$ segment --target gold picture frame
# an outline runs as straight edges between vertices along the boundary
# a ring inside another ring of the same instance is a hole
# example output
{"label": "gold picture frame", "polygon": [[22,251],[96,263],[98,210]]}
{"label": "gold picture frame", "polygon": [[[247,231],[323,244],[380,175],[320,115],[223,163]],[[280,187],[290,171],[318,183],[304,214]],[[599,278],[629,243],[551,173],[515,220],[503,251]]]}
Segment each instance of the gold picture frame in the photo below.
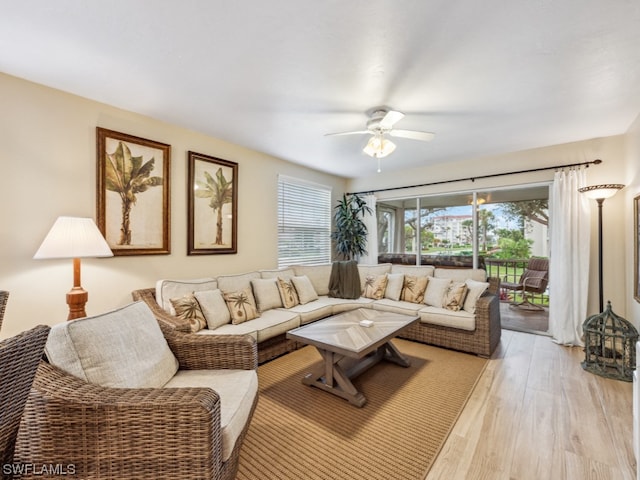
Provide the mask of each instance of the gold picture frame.
{"label": "gold picture frame", "polygon": [[170,254],[170,161],[171,145],[97,127],[96,132],[97,166],[97,224],[115,255],[137,255]]}
{"label": "gold picture frame", "polygon": [[237,254],[237,206],[238,184],[238,163],[194,152],[188,151],[188,255],[227,254]]}

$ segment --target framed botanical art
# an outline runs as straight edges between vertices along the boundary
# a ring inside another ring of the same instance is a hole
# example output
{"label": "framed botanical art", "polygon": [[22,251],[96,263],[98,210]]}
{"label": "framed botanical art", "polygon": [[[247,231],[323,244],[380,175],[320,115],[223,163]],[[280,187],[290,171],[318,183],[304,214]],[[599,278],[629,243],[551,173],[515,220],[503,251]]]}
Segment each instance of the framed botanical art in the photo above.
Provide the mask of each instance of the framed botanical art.
{"label": "framed botanical art", "polygon": [[131,255],[170,254],[170,214],[169,199],[170,145],[97,127],[96,132],[97,154],[97,220],[98,226],[115,255]]}
{"label": "framed botanical art", "polygon": [[238,164],[233,162],[189,151],[188,160],[188,255],[213,254],[237,254],[237,220]]}
{"label": "framed botanical art", "polygon": [[634,297],[636,301],[640,302],[640,194],[633,199],[634,208],[633,206],[634,218],[634,292]]}

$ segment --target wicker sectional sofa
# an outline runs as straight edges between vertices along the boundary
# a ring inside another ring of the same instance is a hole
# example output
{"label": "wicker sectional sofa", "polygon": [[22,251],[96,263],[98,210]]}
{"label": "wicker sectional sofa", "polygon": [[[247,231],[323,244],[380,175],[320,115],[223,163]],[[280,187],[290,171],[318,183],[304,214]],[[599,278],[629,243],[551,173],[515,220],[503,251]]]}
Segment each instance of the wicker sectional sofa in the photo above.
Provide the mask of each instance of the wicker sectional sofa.
{"label": "wicker sectional sofa", "polygon": [[[222,275],[217,277],[185,280],[158,280],[156,287],[132,291],[133,300],[142,300],[148,304],[163,328],[187,334],[204,335],[251,335],[257,340],[259,364],[300,347],[297,343],[286,338],[286,331],[341,312],[358,308],[365,308],[419,315],[421,320],[402,333],[402,338],[488,357],[492,354],[499,342],[501,333],[499,299],[499,279],[487,278],[485,269],[449,268],[384,264],[358,266],[363,295],[356,299],[333,298],[328,295],[332,264],[309,266],[301,265],[275,270],[263,270],[234,275]],[[206,328],[193,332],[192,322],[176,315],[171,300],[192,294],[205,296],[216,290],[223,292],[249,291],[254,295],[259,317],[237,324],[228,321],[214,329]],[[456,310],[436,305],[441,296],[435,286],[442,290],[443,284],[461,284],[467,285],[464,301]],[[300,304],[285,309],[278,293],[278,279],[296,283],[296,289],[301,291]],[[429,278],[423,299],[408,301],[401,299],[408,281]],[[374,295],[364,295],[368,285],[383,276],[387,280],[383,294],[379,291]]]}

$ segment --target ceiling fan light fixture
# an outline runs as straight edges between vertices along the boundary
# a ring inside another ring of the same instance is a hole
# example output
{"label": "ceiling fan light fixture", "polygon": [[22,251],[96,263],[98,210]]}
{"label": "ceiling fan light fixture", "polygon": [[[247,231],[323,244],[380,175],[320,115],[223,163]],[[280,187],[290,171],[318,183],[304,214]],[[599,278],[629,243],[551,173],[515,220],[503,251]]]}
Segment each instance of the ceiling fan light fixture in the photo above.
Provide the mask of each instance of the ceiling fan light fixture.
{"label": "ceiling fan light fixture", "polygon": [[364,146],[363,152],[372,157],[377,158],[382,158],[387,156],[393,152],[396,148],[395,144],[389,140],[386,139],[382,136],[372,136],[365,147]]}

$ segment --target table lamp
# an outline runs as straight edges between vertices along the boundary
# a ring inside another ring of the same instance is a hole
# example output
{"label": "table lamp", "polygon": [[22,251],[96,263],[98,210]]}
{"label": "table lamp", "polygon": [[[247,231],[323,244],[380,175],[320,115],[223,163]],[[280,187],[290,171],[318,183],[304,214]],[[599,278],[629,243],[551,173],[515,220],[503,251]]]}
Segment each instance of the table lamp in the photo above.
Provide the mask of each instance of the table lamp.
{"label": "table lamp", "polygon": [[60,216],[50,230],[33,258],[40,259],[73,258],[74,283],[73,287],[66,297],[69,308],[68,321],[86,316],[85,305],[88,299],[88,292],[81,287],[81,258],[109,257],[114,255],[109,246],[94,222],[92,218],[83,218]]}

